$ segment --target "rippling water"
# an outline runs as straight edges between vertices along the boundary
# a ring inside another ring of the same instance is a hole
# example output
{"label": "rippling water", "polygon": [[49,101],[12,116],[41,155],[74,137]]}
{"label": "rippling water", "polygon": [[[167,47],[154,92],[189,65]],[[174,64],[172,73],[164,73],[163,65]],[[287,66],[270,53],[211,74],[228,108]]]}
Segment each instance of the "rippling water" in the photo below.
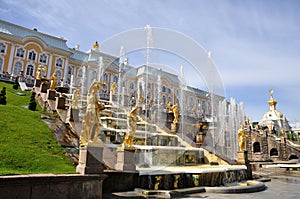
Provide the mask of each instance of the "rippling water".
{"label": "rippling water", "polygon": [[260,199],[274,199],[278,198],[289,199],[299,199],[300,197],[300,179],[298,178],[292,178],[288,179],[285,178],[281,179],[273,179],[269,182],[265,182],[267,189],[261,192],[252,193],[236,194],[223,194],[209,193],[205,193],[193,194],[182,198],[184,198],[188,199],[192,198],[199,199],[197,198],[218,199],[223,199],[227,198],[234,199],[253,199],[251,198]]}

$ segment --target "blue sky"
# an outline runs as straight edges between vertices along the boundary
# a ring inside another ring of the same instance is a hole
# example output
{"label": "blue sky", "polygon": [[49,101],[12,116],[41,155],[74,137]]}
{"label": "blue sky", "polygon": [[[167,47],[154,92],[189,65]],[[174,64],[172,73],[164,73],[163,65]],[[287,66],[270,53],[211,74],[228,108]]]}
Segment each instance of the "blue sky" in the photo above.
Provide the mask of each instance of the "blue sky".
{"label": "blue sky", "polygon": [[96,39],[100,43],[110,37],[121,32],[137,28],[143,28],[147,23],[154,27],[166,28],[180,32],[191,38],[208,51],[212,51],[212,57],[222,78],[227,98],[234,97],[238,102],[243,101],[245,112],[254,120],[260,120],[262,116],[268,109],[269,89],[273,89],[275,98],[278,102],[277,108],[286,115],[288,120],[293,123],[300,118],[300,53],[300,1],[294,0],[173,0],[76,0],[69,1],[65,0],[0,0],[0,13],[1,19],[30,28],[36,28],[41,32],[67,39],[68,47],[74,47],[77,43],[83,51],[89,50]]}

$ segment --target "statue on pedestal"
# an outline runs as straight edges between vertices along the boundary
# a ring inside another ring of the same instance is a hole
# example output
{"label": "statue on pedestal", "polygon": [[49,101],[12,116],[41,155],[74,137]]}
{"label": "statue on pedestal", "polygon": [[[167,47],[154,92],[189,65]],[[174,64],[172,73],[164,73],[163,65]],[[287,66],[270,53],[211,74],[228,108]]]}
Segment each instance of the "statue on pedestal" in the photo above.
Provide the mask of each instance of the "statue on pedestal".
{"label": "statue on pedestal", "polygon": [[105,86],[105,83],[99,82],[94,81],[91,85],[88,92],[87,97],[87,103],[86,112],[84,116],[83,115],[82,128],[80,142],[81,145],[86,145],[88,141],[95,141],[97,137],[97,133],[98,133],[102,125],[100,120],[99,117],[99,112],[104,109],[104,105],[98,101],[97,94],[98,91],[100,90],[101,86]]}
{"label": "statue on pedestal", "polygon": [[39,65],[36,72],[36,80],[41,80],[42,76],[42,73],[45,69],[40,65]]}
{"label": "statue on pedestal", "polygon": [[56,73],[54,72],[51,77],[50,80],[50,86],[49,90],[55,90],[57,82],[57,80],[58,78]]}
{"label": "statue on pedestal", "polygon": [[178,115],[179,117],[178,109],[178,105],[176,102],[176,104],[172,106],[172,109],[174,116],[173,124],[177,124],[178,122]]}
{"label": "statue on pedestal", "polygon": [[240,127],[240,128],[238,132],[239,149],[239,151],[245,151],[245,143],[247,135],[246,135],[244,130],[244,126],[243,123]]}

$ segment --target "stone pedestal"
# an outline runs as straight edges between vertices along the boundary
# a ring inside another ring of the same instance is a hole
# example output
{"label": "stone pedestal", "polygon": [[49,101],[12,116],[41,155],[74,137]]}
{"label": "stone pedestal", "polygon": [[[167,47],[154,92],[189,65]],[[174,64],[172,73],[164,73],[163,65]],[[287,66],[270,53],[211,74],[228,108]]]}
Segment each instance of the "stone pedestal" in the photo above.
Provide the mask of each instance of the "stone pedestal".
{"label": "stone pedestal", "polygon": [[103,164],[101,162],[103,154],[103,147],[101,146],[80,146],[79,157],[79,162],[76,168],[76,172],[82,174],[98,174],[102,172],[103,172],[104,168]]}
{"label": "stone pedestal", "polygon": [[34,86],[36,87],[40,87],[42,81],[40,80],[35,80]]}
{"label": "stone pedestal", "polygon": [[172,134],[176,134],[177,132],[177,125],[173,123],[171,123],[171,132]]}
{"label": "stone pedestal", "polygon": [[245,165],[246,164],[247,152],[248,151],[238,151],[237,154],[238,152],[237,157],[237,163],[240,165]]}
{"label": "stone pedestal", "polygon": [[45,83],[41,83],[40,90],[41,93],[47,93],[48,86],[49,85]]}
{"label": "stone pedestal", "polygon": [[207,133],[202,132],[198,132],[195,139],[196,145],[197,147],[201,147],[205,138],[206,134]]}
{"label": "stone pedestal", "polygon": [[123,171],[136,171],[136,167],[134,162],[135,162],[134,156],[135,150],[134,148],[121,148],[121,147],[117,149],[117,163],[115,167],[116,170]]}
{"label": "stone pedestal", "polygon": [[67,121],[78,122],[79,120],[79,109],[76,109],[70,108],[67,113]]}
{"label": "stone pedestal", "polygon": [[65,101],[66,101],[65,97],[58,97],[56,100],[56,105],[57,109],[65,109]]}
{"label": "stone pedestal", "polygon": [[56,96],[56,91],[54,90],[48,90],[47,93],[47,99],[51,100],[55,100]]}

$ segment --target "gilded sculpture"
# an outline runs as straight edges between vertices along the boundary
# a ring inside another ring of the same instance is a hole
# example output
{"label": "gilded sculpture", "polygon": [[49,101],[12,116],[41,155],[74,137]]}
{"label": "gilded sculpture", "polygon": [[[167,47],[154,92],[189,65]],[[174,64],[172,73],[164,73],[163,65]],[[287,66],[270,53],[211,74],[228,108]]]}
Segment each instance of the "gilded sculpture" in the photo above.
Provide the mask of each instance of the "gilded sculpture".
{"label": "gilded sculpture", "polygon": [[115,94],[115,90],[117,87],[117,83],[115,82],[114,81],[110,89],[110,92],[113,96]]}
{"label": "gilded sculpture", "polygon": [[36,80],[41,80],[42,76],[42,73],[45,69],[40,65],[39,65],[36,72]]}
{"label": "gilded sculpture", "polygon": [[50,86],[49,90],[55,90],[57,81],[58,78],[56,73],[53,73],[50,79]]}
{"label": "gilded sculpture", "polygon": [[172,106],[170,102],[167,103],[168,113],[173,113],[174,117],[173,122],[173,124],[177,124],[178,122],[178,118],[179,114],[178,110],[178,106],[177,102],[176,104]]}
{"label": "gilded sculpture", "polygon": [[245,143],[247,135],[246,134],[244,129],[244,125],[242,124],[240,127],[239,131],[238,132],[239,149],[239,151],[245,151]]}
{"label": "gilded sculpture", "polygon": [[97,134],[102,126],[99,116],[100,111],[104,109],[104,105],[100,102],[98,101],[97,92],[100,90],[101,86],[105,86],[105,83],[99,82],[94,81],[91,85],[88,92],[87,97],[87,103],[86,112],[84,116],[83,115],[82,128],[80,141],[81,145],[85,145],[90,141],[96,141],[97,137]]}
{"label": "gilded sculpture", "polygon": [[176,102],[176,104],[172,106],[172,109],[174,117],[173,124],[177,124],[178,122],[178,115],[179,117],[178,109],[178,105]]}
{"label": "gilded sculpture", "polygon": [[139,97],[137,97],[135,106],[134,106],[128,114],[127,118],[127,129],[125,137],[123,144],[123,147],[127,146],[128,148],[132,148],[133,141],[134,137],[137,127],[137,116],[139,104],[143,99],[143,98],[139,91],[138,96]]}

